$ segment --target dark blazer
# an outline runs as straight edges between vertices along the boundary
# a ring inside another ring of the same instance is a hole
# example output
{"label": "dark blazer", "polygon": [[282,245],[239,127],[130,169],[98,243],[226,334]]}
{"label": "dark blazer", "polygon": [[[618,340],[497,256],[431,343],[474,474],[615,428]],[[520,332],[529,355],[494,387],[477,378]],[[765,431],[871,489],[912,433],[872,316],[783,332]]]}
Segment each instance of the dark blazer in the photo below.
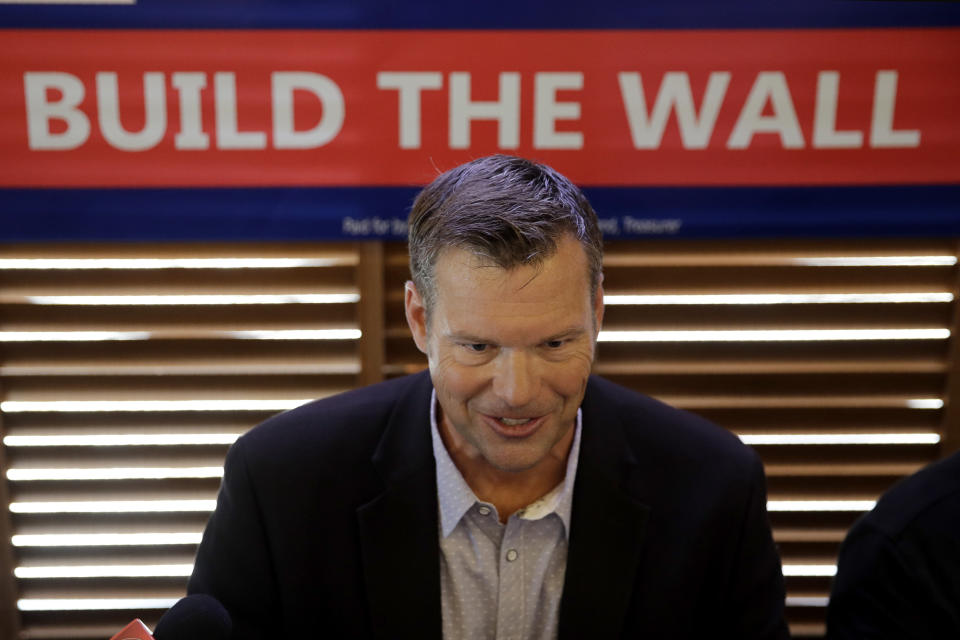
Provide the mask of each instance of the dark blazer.
{"label": "dark blazer", "polygon": [[[431,381],[426,372],[314,402],[272,418],[240,438],[230,450],[216,509],[205,531],[188,591],[211,594],[224,604],[235,621],[234,638],[441,638],[437,496],[429,424]],[[767,518],[763,469],[755,453],[720,427],[593,376],[583,402],[583,432],[574,495],[567,568],[559,621],[559,638],[731,639],[786,638],[783,579]]]}
{"label": "dark blazer", "polygon": [[901,481],[882,496],[875,508],[864,516],[852,527],[841,548],[827,616],[827,637],[831,640],[920,640],[960,638],[960,451]]}

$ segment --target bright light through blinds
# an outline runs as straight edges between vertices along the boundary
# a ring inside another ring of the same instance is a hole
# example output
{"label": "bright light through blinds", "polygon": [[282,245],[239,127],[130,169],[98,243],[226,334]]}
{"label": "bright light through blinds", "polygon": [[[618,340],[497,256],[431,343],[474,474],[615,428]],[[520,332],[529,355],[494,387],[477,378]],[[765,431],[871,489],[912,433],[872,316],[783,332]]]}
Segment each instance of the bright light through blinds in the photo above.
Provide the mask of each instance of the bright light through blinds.
{"label": "bright light through blinds", "polygon": [[156,306],[191,305],[272,305],[295,304],[336,304],[357,303],[360,298],[359,294],[353,293],[343,294],[268,294],[246,295],[115,295],[70,295],[48,296],[30,296],[26,298],[29,303],[38,305],[117,306],[137,306],[141,305]]}
{"label": "bright light through blinds", "polygon": [[948,303],[953,301],[953,294],[946,292],[929,292],[927,293],[843,293],[821,294],[725,294],[625,295],[613,294],[604,296],[604,303],[608,305],[769,305],[792,304],[852,304],[901,303]]}
{"label": "bright light through blinds", "polygon": [[189,577],[192,572],[193,564],[172,564],[168,565],[81,565],[16,567],[13,574],[18,578],[27,579],[86,578],[122,578],[175,577]]}
{"label": "bright light through blinds", "polygon": [[[30,567],[16,567],[15,572],[16,577],[30,579],[75,578],[118,577],[188,577],[192,572],[193,564],[174,564],[170,565],[101,565],[77,566],[73,565]],[[836,573],[836,565],[829,564],[819,565],[792,565],[788,564],[783,566],[783,575],[787,577],[833,577]]]}
{"label": "bright light through blinds", "polygon": [[828,329],[790,330],[653,330],[631,331],[600,331],[598,341],[603,342],[803,342],[857,340],[944,340],[950,337],[950,330],[943,328],[926,328],[922,329]]}
{"label": "bright light through blinds", "polygon": [[52,331],[45,332],[39,331],[0,331],[0,342],[90,342],[113,341],[134,341],[149,340],[152,336],[151,332],[135,331]]}
{"label": "bright light through blinds", "polygon": [[943,408],[944,404],[943,400],[935,398],[931,398],[927,399],[913,399],[907,400],[907,407],[913,409],[939,409]]}
{"label": "bright light through blinds", "polygon": [[936,433],[849,433],[847,434],[739,434],[740,439],[746,444],[751,445],[930,445],[939,444],[941,437]]}
{"label": "bright light through blinds", "polygon": [[833,577],[836,573],[836,565],[831,564],[823,565],[806,564],[798,565],[793,565],[787,564],[783,566],[783,575],[787,577]]}
{"label": "bright light through blinds", "polygon": [[877,502],[869,500],[770,500],[767,504],[768,511],[785,512],[814,512],[818,511],[829,512],[855,512],[870,511]]}
{"label": "bright light through blinds", "polygon": [[279,269],[334,266],[346,263],[341,258],[236,258],[52,258],[0,258],[0,270],[131,270],[136,269],[151,270],[174,269]]}
{"label": "bright light through blinds", "polygon": [[[152,339],[155,335],[151,332],[97,331],[0,331],[0,342],[91,342],[114,341],[143,341]],[[210,332],[211,337],[221,336],[225,338],[265,340],[359,340],[363,333],[358,329],[283,330],[255,330]]]}
{"label": "bright light through blinds", "polygon": [[186,512],[212,512],[216,504],[215,500],[174,500],[86,501],[14,502],[10,503],[10,512],[15,513],[30,513],[34,514],[45,513],[159,513]]}
{"label": "bright light through blinds", "polygon": [[7,478],[11,481],[54,481],[77,480],[132,480],[188,478],[221,478],[223,474],[223,468],[219,467],[189,467],[97,468],[10,468],[7,472]]}
{"label": "bright light through blinds", "polygon": [[[168,512],[212,512],[216,504],[216,500],[143,500],[139,501],[85,501],[63,502],[14,502],[10,504],[10,511],[14,513],[145,513]],[[768,511],[793,512],[826,511],[824,512],[847,512],[868,511],[875,506],[875,501],[867,500],[770,500],[767,505]]]}
{"label": "bright light through blinds", "polygon": [[135,610],[166,609],[171,607],[177,602],[178,598],[102,598],[60,599],[25,598],[17,600],[17,606],[20,611],[86,611],[109,610]]}
{"label": "bright light through blinds", "polygon": [[851,256],[823,257],[801,257],[792,259],[795,264],[805,266],[838,267],[858,267],[867,266],[900,267],[952,266],[958,263],[956,256],[944,255],[908,256]]}
{"label": "bright light through blinds", "polygon": [[359,340],[363,333],[358,329],[328,329],[324,330],[262,330],[230,331],[225,333],[234,338],[243,339],[268,340]]}
{"label": "bright light through blinds", "polygon": [[145,411],[164,412],[189,411],[281,411],[297,407],[313,400],[312,398],[301,399],[245,400],[240,399],[174,400],[85,401],[10,401],[0,402],[0,412],[9,413],[40,412],[141,412]]}
{"label": "bright light through blinds", "polygon": [[[254,400],[201,400],[123,401],[8,401],[0,402],[0,412],[9,413],[48,412],[52,413],[91,412],[142,412],[217,411],[284,411],[311,402],[313,398],[300,399]],[[903,406],[912,409],[941,409],[944,401],[934,398],[905,399]]]}
{"label": "bright light through blinds", "polygon": [[2,442],[9,447],[29,447],[136,446],[173,446],[196,445],[230,445],[242,434],[238,433],[156,434],[98,434],[76,435],[7,435]]}
{"label": "bright light through blinds", "polygon": [[155,546],[190,545],[199,544],[202,534],[198,532],[145,532],[141,533],[114,533],[92,534],[88,533],[60,534],[20,534],[10,537],[14,547],[81,547],[104,546]]}
{"label": "bright light through blinds", "polygon": [[786,607],[807,607],[824,608],[828,606],[829,602],[829,597],[821,596],[786,596]]}

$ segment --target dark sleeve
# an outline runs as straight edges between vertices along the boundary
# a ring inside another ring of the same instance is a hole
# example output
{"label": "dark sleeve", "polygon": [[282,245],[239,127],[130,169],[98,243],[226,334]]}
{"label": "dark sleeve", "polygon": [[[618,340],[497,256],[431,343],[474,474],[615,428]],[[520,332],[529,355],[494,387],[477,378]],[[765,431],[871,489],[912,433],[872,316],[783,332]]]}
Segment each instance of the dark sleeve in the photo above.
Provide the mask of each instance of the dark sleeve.
{"label": "dark sleeve", "polygon": [[738,551],[736,555],[730,587],[726,595],[727,605],[723,608],[730,616],[727,628],[731,630],[727,638],[739,640],[775,640],[788,639],[790,635],[784,616],[785,604],[785,590],[780,559],[772,534],[766,508],[766,484],[762,464],[758,458],[754,456],[748,493],[742,520]]}
{"label": "dark sleeve", "polygon": [[930,588],[936,580],[930,572],[949,570],[950,563],[938,562],[939,568],[929,566],[921,553],[913,553],[910,543],[903,544],[875,527],[867,517],[856,524],[842,545],[827,615],[827,637],[832,640],[863,639],[917,640],[941,637],[943,620],[936,610],[938,596]]}
{"label": "dark sleeve", "polygon": [[244,456],[244,441],[241,437],[231,448],[226,459],[224,476],[218,496],[216,508],[207,525],[198,552],[193,572],[188,584],[188,594],[201,593],[208,594],[220,601],[228,611],[233,621],[232,640],[271,640],[270,629],[280,625],[277,587],[261,511]]}

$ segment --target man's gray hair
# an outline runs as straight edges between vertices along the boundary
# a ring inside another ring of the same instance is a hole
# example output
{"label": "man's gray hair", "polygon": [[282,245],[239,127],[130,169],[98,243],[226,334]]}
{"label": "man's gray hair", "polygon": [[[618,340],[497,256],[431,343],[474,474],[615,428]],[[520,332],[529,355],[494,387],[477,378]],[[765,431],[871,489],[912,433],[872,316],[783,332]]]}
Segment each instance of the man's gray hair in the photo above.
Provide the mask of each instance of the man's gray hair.
{"label": "man's gray hair", "polygon": [[435,299],[434,267],[442,251],[447,248],[465,249],[498,268],[510,269],[523,265],[538,265],[556,252],[558,240],[565,234],[571,234],[579,241],[587,257],[591,299],[595,296],[601,278],[603,246],[596,214],[582,192],[565,177],[548,166],[517,157],[494,155],[469,162],[443,173],[423,189],[417,197],[409,217],[409,248],[411,276],[429,315]]}

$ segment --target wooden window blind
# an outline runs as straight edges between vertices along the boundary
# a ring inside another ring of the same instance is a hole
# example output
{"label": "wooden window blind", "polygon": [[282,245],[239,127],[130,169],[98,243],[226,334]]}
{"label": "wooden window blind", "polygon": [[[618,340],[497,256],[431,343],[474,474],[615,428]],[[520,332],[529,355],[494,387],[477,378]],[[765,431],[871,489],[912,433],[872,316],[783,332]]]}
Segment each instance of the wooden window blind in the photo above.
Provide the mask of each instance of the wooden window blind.
{"label": "wooden window blind", "polygon": [[361,247],[353,245],[110,246],[91,247],[6,247],[0,254],[0,383],[11,532],[4,542],[12,547],[21,638],[108,638],[133,617],[142,616],[151,627],[162,611],[183,594],[199,538],[214,501],[226,448],[240,433],[279,410],[361,384],[359,277]]}
{"label": "wooden window blind", "polygon": [[[279,409],[426,366],[403,321],[402,283],[408,276],[403,244],[355,244],[16,246],[0,247],[0,467],[5,471],[0,496],[11,507],[0,515],[0,608],[11,613],[7,632],[25,638],[107,638],[133,616],[152,624],[167,605],[183,594],[196,545],[217,491],[225,449],[239,434]],[[796,637],[820,637],[836,552],[849,525],[892,483],[958,446],[957,417],[948,400],[959,391],[956,371],[957,245],[953,239],[610,242],[605,262],[607,310],[595,372],[678,406],[703,414],[755,446],[767,466],[771,520],[787,574],[789,622]]]}

